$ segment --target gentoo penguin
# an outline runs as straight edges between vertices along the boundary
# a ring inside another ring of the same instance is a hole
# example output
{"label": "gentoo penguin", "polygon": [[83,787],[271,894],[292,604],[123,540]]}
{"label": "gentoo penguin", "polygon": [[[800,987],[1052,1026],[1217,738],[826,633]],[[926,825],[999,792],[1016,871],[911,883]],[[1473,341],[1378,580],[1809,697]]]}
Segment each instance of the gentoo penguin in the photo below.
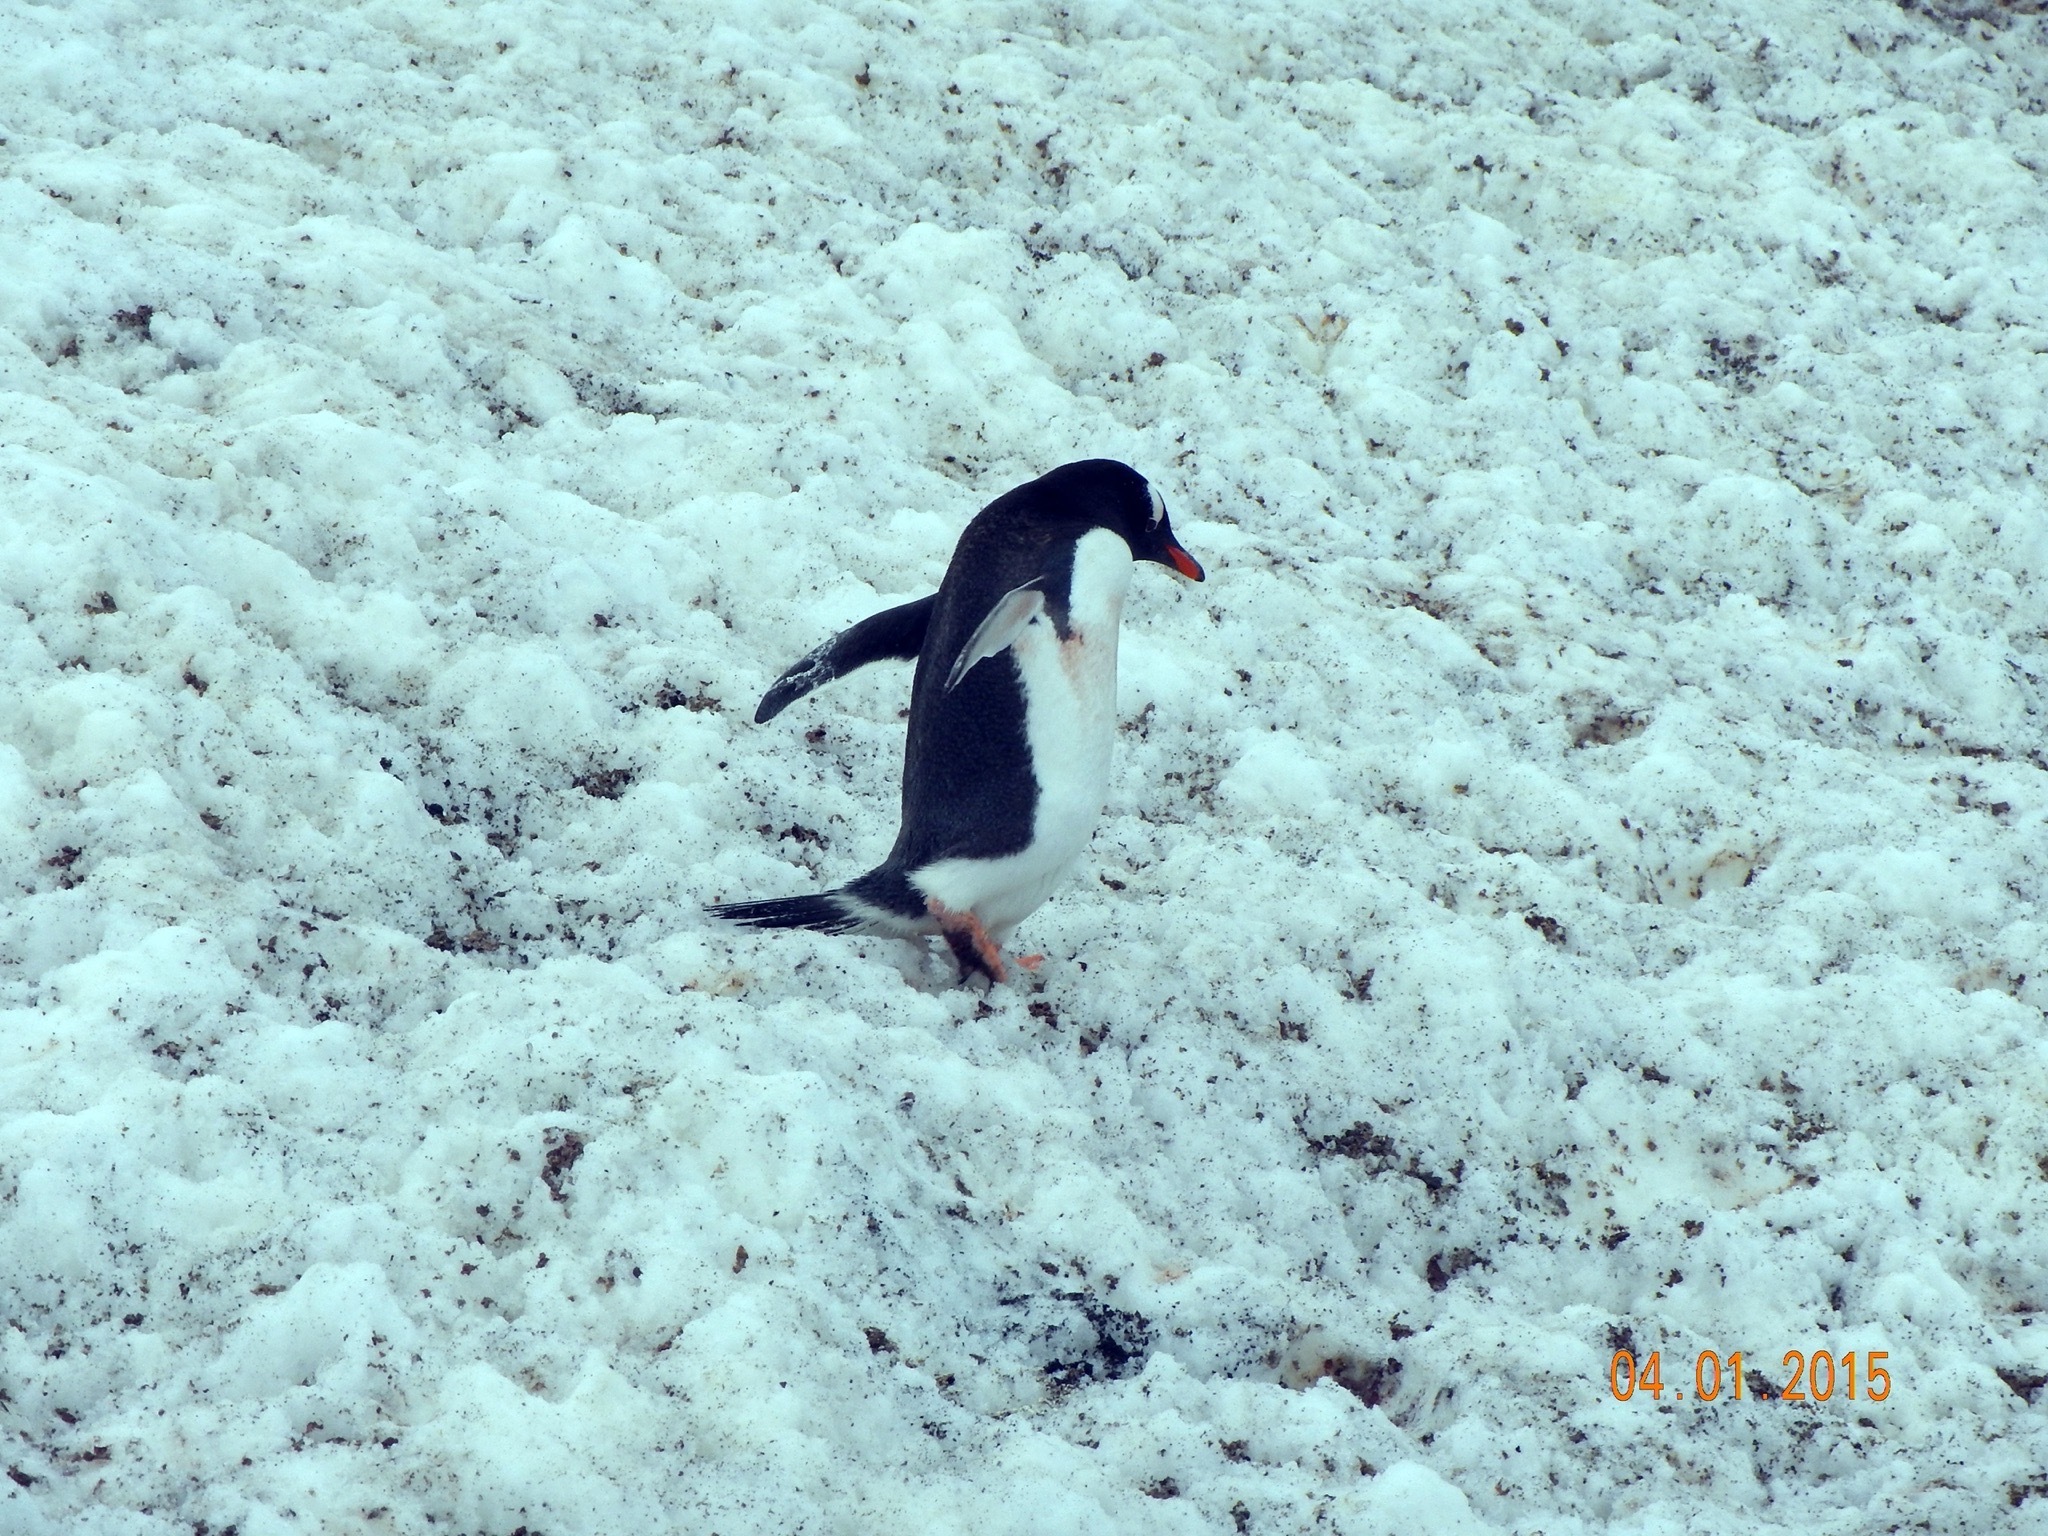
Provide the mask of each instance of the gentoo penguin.
{"label": "gentoo penguin", "polygon": [[1156,562],[1200,582],[1204,571],[1176,541],[1161,495],[1127,464],[1099,459],[1068,464],[998,497],[968,523],[937,593],[867,618],[798,661],[765,694],[754,718],[762,724],[820,685],[878,659],[916,657],[903,767],[901,826],[894,846],[879,867],[825,894],[714,905],[713,914],[748,925],[909,936],[943,934],[966,977],[979,970],[994,983],[1006,979],[1001,947],[1017,924],[1042,904],[1084,850],[1104,803],[1114,734],[1119,623],[1134,560]]}

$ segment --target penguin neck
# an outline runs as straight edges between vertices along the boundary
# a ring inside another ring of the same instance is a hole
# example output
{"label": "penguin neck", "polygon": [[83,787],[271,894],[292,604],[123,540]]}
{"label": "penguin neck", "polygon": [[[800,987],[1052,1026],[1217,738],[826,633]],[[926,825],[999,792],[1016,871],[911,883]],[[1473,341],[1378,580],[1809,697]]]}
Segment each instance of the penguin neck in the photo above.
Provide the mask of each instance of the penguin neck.
{"label": "penguin neck", "polygon": [[1109,529],[1095,528],[1083,535],[1075,546],[1071,579],[1067,595],[1065,628],[1091,645],[1105,645],[1111,658],[1115,654],[1122,612],[1133,569],[1133,561],[1127,541]]}

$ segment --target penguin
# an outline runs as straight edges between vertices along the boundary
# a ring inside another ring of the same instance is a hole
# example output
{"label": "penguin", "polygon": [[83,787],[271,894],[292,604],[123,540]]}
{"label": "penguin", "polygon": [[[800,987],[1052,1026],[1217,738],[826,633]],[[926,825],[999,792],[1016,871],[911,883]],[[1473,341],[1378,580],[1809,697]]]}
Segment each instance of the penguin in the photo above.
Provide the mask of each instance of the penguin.
{"label": "penguin", "polygon": [[762,725],[826,682],[881,659],[916,659],[904,753],[899,832],[887,857],[875,869],[820,895],[714,904],[712,915],[754,927],[900,936],[943,935],[965,982],[978,972],[992,985],[1008,979],[1001,946],[1065,877],[1089,841],[1105,800],[1116,721],[1117,654],[1122,607],[1136,561],[1156,563],[1198,583],[1205,573],[1174,536],[1163,497],[1136,470],[1116,460],[1098,459],[1069,463],[996,498],[970,520],[936,593],[867,618],[795,662],[765,693],[754,717]]}

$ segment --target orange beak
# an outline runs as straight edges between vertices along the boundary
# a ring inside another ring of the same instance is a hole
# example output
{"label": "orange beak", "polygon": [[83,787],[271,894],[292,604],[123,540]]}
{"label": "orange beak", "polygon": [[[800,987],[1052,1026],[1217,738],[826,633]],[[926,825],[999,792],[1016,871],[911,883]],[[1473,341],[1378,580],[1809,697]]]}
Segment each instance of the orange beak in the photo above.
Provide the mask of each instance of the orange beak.
{"label": "orange beak", "polygon": [[1205,579],[1202,567],[1183,549],[1175,543],[1167,545],[1165,551],[1174,569],[1180,574],[1195,582],[1201,582]]}

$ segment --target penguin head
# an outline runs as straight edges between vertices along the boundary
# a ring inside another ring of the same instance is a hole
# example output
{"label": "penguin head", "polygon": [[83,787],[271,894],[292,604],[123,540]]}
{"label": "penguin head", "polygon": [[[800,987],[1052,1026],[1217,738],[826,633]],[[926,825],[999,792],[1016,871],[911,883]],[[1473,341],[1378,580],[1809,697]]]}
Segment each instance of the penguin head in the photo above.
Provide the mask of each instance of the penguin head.
{"label": "penguin head", "polygon": [[1076,462],[1050,472],[1036,483],[1061,504],[1066,514],[1117,533],[1126,540],[1134,559],[1161,564],[1196,582],[1204,581],[1203,568],[1177,543],[1162,496],[1137,471],[1119,461],[1101,459]]}
{"label": "penguin head", "polygon": [[1165,565],[1191,580],[1199,583],[1205,579],[1203,568],[1181,547],[1172,529],[1164,500],[1158,491],[1147,484],[1145,488],[1147,500],[1144,527],[1136,532],[1124,530],[1135,559],[1152,561]]}

